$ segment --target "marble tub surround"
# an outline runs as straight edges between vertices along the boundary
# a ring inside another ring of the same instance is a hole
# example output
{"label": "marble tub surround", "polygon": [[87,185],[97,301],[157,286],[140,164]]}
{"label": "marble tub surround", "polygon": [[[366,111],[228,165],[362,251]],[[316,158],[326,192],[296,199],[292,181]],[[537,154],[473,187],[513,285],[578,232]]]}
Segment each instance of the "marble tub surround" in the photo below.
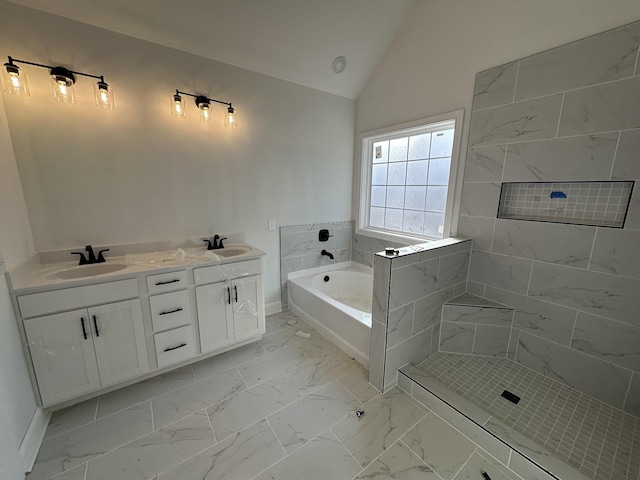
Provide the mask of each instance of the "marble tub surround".
{"label": "marble tub surround", "polygon": [[[640,289],[640,265],[636,251],[640,235],[640,192],[635,188],[623,228],[580,226],[496,218],[500,182],[552,182],[640,180],[637,158],[640,153],[640,82],[636,64],[640,43],[640,21],[477,74],[458,234],[473,238],[467,291],[515,308],[507,357],[632,414],[640,415],[640,373],[636,350],[640,333],[638,293]],[[443,336],[455,343],[457,336],[469,339],[469,329],[456,326]]]}
{"label": "marble tub surround", "polygon": [[[223,478],[231,480],[326,480],[347,480],[373,478],[391,475],[401,478],[415,478],[463,480],[477,476],[480,469],[488,472],[494,480],[520,480],[518,476],[440,417],[399,389],[380,394],[367,382],[365,369],[335,348],[289,311],[267,317],[267,333],[264,340],[288,338],[272,351],[250,345],[184,368],[175,378],[156,379],[135,391],[120,391],[74,406],[55,414],[48,437],[33,472],[27,478],[66,480],[211,480]],[[181,417],[164,427],[157,424],[154,402],[168,395],[177,400],[182,392],[220,376],[228,377],[231,372],[260,376],[257,383],[248,382],[244,389],[227,395],[212,405],[195,411],[182,410]],[[314,385],[307,390],[300,388],[308,384],[296,372],[313,365],[315,374],[304,377]],[[301,329],[311,333],[311,338],[305,339],[294,334]],[[108,403],[107,415],[99,417],[102,402]],[[298,355],[281,355],[296,346]],[[336,358],[342,358],[341,367],[331,368]],[[359,418],[355,412],[360,407],[366,412]]]}
{"label": "marble tub surround", "polygon": [[[352,238],[354,230],[354,221],[345,221],[343,222],[333,222],[288,226],[280,226],[280,272],[282,309],[286,310],[288,306],[287,282],[288,274],[293,272],[351,260],[352,256]],[[319,242],[319,233],[320,229],[328,229],[331,236],[326,242]],[[324,248],[334,255],[334,261],[320,254]]]}
{"label": "marble tub surround", "polygon": [[441,311],[443,303],[464,291],[468,270],[471,241],[463,238],[449,238],[428,243],[399,248],[397,255],[391,256],[379,253],[374,256],[374,283],[371,342],[369,362],[370,381],[376,388],[385,391],[395,385],[398,368],[408,363],[418,363],[432,353],[433,344],[438,345]]}
{"label": "marble tub surround", "polygon": [[405,242],[398,242],[380,239],[355,233],[354,232],[352,239],[352,261],[354,261],[368,266],[373,267],[374,263],[374,254],[383,250],[388,247],[401,248],[409,245]]}

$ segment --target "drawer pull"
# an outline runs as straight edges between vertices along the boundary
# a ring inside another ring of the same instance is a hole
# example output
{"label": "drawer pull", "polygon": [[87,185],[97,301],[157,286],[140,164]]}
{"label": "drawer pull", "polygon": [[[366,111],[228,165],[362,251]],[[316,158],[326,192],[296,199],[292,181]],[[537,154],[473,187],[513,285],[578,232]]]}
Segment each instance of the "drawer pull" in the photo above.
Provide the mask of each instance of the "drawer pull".
{"label": "drawer pull", "polygon": [[238,301],[238,296],[237,287],[238,286],[234,285],[235,299],[236,304]]}
{"label": "drawer pull", "polygon": [[157,314],[159,315],[164,315],[176,313],[184,310],[180,307],[170,311],[164,311]]}
{"label": "drawer pull", "polygon": [[100,335],[97,324],[97,320],[95,315],[93,315],[93,319],[96,335],[98,338]]}
{"label": "drawer pull", "polygon": [[227,287],[228,297],[228,304],[231,305],[231,294],[230,289],[231,288]]}
{"label": "drawer pull", "polygon": [[87,335],[84,320],[83,316],[82,318],[81,316],[81,322],[83,335],[85,340],[87,340]]}
{"label": "drawer pull", "polygon": [[174,279],[172,280],[160,282],[156,282],[155,285],[157,286],[169,284],[173,283],[180,282],[180,279]]}
{"label": "drawer pull", "polygon": [[164,352],[168,352],[174,350],[187,346],[187,343],[183,343],[179,345],[174,347],[169,347],[165,349],[164,348]]}

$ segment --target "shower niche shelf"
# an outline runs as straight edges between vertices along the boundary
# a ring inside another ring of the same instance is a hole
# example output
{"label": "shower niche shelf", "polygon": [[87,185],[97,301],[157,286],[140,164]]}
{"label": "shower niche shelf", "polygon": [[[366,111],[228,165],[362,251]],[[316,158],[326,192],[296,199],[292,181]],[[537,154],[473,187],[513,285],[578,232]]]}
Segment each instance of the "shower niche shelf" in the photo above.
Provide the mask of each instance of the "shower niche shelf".
{"label": "shower niche shelf", "polygon": [[570,182],[516,182],[502,183],[498,212],[497,218],[582,225],[617,228],[623,228],[635,182],[631,181],[574,181]]}

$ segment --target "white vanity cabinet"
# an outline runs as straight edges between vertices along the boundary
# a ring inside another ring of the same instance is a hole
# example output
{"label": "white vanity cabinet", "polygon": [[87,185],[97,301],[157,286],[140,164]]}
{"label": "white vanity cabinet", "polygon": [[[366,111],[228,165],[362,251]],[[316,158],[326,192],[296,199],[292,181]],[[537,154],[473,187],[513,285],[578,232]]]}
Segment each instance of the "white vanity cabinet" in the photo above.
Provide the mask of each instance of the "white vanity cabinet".
{"label": "white vanity cabinet", "polygon": [[38,293],[17,297],[24,315],[43,314],[47,308],[53,310],[70,310],[54,314],[33,316],[24,320],[25,334],[37,382],[44,406],[49,406],[80,395],[146,373],[149,367],[140,302],[139,298],[90,306],[86,303],[99,303],[138,295],[137,280],[124,280],[120,281]]}
{"label": "white vanity cabinet", "polygon": [[193,271],[196,285],[205,283],[196,287],[196,299],[201,349],[203,353],[215,350],[265,333],[264,300],[262,291],[261,260],[249,260],[249,261],[233,263],[217,266],[198,268]]}

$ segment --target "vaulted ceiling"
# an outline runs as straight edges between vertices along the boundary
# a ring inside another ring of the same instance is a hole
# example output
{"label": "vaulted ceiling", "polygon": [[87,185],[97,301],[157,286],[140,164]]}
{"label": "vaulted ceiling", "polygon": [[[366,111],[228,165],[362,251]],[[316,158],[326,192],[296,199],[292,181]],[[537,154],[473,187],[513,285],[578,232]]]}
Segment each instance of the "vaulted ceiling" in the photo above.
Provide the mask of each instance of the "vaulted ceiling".
{"label": "vaulted ceiling", "polygon": [[[59,0],[9,0],[15,3],[236,66],[291,82],[349,98],[357,98],[395,37],[412,7],[414,0]],[[347,64],[343,73],[337,74],[332,71],[331,62],[338,56],[346,56]]]}

